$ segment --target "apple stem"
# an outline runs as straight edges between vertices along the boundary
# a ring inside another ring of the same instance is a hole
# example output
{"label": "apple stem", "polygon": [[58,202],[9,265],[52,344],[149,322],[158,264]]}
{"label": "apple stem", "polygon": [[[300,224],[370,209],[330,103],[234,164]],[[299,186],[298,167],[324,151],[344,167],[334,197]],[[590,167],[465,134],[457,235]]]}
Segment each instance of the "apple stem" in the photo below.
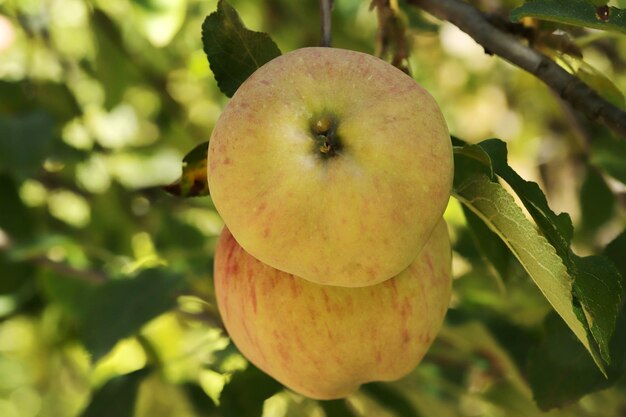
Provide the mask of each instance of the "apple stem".
{"label": "apple stem", "polygon": [[331,47],[331,13],[333,0],[320,0],[321,27],[321,37],[320,42],[321,46],[326,47]]}

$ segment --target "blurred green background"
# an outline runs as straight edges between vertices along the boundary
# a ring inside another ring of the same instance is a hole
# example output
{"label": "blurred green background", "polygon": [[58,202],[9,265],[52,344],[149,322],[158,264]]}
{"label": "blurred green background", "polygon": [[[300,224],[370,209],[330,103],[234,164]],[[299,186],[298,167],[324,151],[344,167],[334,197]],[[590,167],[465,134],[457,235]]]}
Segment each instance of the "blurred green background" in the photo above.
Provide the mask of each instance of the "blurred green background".
{"label": "blurred green background", "polygon": [[[455,247],[453,303],[444,328],[422,365],[398,383],[369,385],[343,403],[319,403],[273,386],[268,378],[250,368],[221,330],[214,301],[211,277],[213,249],[222,224],[209,198],[185,199],[170,196],[159,188],[179,178],[183,156],[196,145],[205,141],[227,100],[218,90],[202,48],[200,32],[203,19],[217,8],[214,0],[0,0],[0,417],[69,417],[81,414],[99,416],[98,403],[121,402],[119,411],[105,416],[245,416],[241,410],[264,417],[341,415],[386,416],[543,416],[534,403],[524,372],[529,350],[542,336],[542,322],[550,307],[516,261],[507,263],[505,280],[485,263],[468,233],[461,207],[452,199],[446,215]],[[488,54],[452,24],[433,25],[422,16],[406,12],[411,22],[411,73],[439,101],[453,134],[470,142],[496,137],[508,142],[510,163],[523,177],[540,183],[555,211],[568,211],[577,225],[576,248],[580,254],[594,253],[624,228],[624,185],[599,174],[588,164],[589,148],[584,131],[603,136],[563,106],[557,97],[532,76]],[[269,32],[283,52],[319,43],[319,21],[317,1],[231,0],[249,28]],[[377,17],[364,0],[336,0],[333,15],[333,45],[370,53],[376,52]],[[612,80],[619,91],[626,91],[626,38],[597,32],[579,33],[585,61]],[[546,416],[626,416],[626,384],[623,380],[616,387],[585,397],[575,404]],[[506,11],[522,2],[497,0],[477,2],[493,12]],[[164,266],[168,276],[136,276],[146,286],[128,284],[139,271]],[[135,306],[132,296],[153,290],[155,305]],[[121,282],[107,297],[92,294],[95,284]],[[116,378],[147,367],[152,371]],[[101,355],[91,356],[86,346],[98,349]],[[106,381],[122,381],[118,391]]]}

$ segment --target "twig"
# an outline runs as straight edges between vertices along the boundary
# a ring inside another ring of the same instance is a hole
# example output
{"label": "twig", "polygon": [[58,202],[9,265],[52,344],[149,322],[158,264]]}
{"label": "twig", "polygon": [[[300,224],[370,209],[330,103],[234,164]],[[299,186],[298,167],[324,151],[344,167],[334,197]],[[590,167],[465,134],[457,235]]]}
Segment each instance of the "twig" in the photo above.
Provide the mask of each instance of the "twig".
{"label": "twig", "polygon": [[331,29],[332,25],[331,12],[333,0],[320,0],[321,26],[321,38],[320,42],[321,46],[326,47],[331,47]]}
{"label": "twig", "polygon": [[609,128],[621,137],[626,139],[626,113],[600,96],[597,92],[577,78],[566,71],[548,57],[525,45],[509,34],[492,24],[487,16],[469,4],[459,0],[407,0],[412,4],[421,8],[436,17],[451,22],[469,35],[478,43],[483,46],[488,53],[498,55],[513,64],[531,73],[557,92],[568,103],[591,119]]}

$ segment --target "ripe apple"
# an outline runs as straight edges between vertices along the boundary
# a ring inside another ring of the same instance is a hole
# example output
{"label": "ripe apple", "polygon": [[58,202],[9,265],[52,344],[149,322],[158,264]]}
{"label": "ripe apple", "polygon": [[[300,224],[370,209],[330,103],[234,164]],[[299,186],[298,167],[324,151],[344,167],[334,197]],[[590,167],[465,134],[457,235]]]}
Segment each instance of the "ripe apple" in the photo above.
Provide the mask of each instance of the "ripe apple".
{"label": "ripe apple", "polygon": [[439,330],[449,303],[451,290],[451,250],[445,222],[441,220],[424,248],[410,266],[395,277],[373,286],[354,288],[319,285],[267,266],[247,253],[225,228],[220,237],[215,256],[214,280],[219,310],[228,333],[239,350],[254,364],[294,391],[315,399],[333,399],[347,396],[365,382],[395,380],[407,374],[419,363]]}
{"label": "ripe apple", "polygon": [[241,85],[222,113],[211,135],[208,153],[208,182],[213,202],[228,228],[246,251],[270,266],[320,284],[354,287],[376,284],[396,275],[408,267],[427,240],[445,209],[450,193],[453,170],[451,142],[445,121],[434,99],[409,76],[378,58],[363,53],[333,48],[305,48],[280,56],[261,67]]}

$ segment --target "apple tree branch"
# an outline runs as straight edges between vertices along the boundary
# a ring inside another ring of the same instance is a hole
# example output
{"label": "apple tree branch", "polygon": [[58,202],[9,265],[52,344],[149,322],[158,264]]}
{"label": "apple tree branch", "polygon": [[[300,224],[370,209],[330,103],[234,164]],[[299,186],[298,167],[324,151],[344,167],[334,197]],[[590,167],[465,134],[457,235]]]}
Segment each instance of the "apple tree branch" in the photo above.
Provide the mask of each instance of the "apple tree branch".
{"label": "apple tree branch", "polygon": [[497,55],[534,75],[555,91],[574,108],[580,111],[590,119],[607,127],[621,137],[626,139],[626,112],[604,99],[595,91],[577,77],[569,73],[548,57],[525,44],[493,23],[486,15],[468,3],[458,0],[407,0],[412,4],[440,19],[451,22],[469,35],[489,53]]}

